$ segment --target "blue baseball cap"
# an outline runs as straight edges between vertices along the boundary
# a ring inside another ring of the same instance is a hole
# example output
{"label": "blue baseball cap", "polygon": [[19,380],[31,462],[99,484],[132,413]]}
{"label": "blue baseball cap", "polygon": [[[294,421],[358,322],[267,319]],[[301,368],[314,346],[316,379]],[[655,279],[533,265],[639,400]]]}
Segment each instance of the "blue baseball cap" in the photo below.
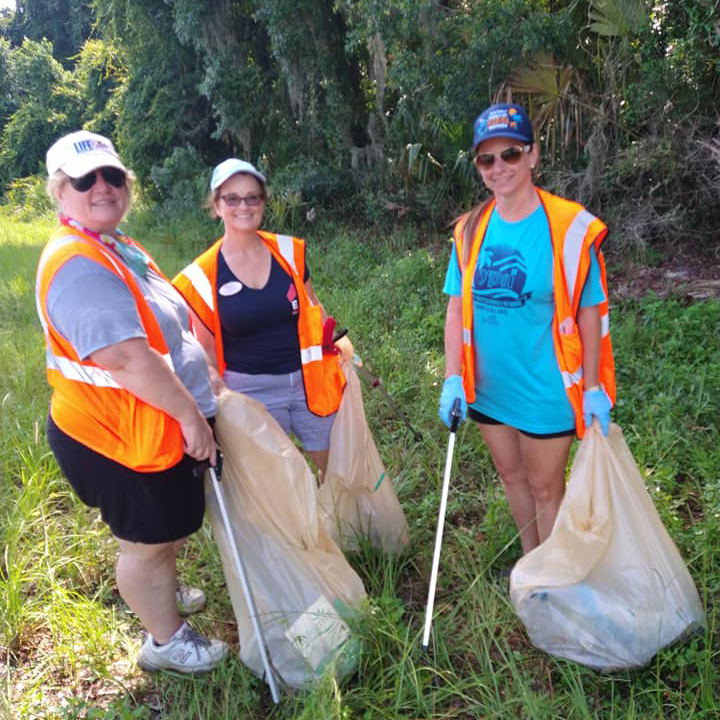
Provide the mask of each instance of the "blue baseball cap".
{"label": "blue baseball cap", "polygon": [[473,140],[472,151],[474,152],[479,144],[488,139],[495,137],[504,137],[519,140],[526,144],[532,144],[534,140],[532,125],[525,110],[519,105],[502,103],[490,106],[475,120],[473,128]]}
{"label": "blue baseball cap", "polygon": [[246,173],[251,175],[261,182],[264,187],[266,184],[266,177],[260,172],[249,162],[235,158],[229,158],[215,167],[213,171],[210,184],[211,190],[213,192],[232,176],[238,173]]}

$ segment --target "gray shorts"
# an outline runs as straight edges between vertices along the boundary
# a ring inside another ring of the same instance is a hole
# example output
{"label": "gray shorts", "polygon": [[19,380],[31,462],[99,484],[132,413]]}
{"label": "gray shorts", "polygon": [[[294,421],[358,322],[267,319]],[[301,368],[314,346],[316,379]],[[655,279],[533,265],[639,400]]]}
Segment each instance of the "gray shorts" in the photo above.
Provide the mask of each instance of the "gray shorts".
{"label": "gray shorts", "polygon": [[292,373],[276,375],[268,374],[246,374],[226,370],[223,379],[229,389],[246,395],[262,403],[287,434],[292,431],[307,451],[321,451],[329,449],[330,434],[335,414],[324,417],[316,415],[308,409],[301,369]]}

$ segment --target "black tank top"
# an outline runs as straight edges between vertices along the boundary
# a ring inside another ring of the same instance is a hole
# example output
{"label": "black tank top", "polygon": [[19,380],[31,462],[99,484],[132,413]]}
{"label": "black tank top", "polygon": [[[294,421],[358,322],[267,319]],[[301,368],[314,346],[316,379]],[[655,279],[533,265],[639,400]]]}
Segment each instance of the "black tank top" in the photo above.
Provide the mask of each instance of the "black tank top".
{"label": "black tank top", "polygon": [[[261,289],[254,289],[246,286],[231,272],[221,251],[218,255],[217,297],[222,333],[224,355],[228,370],[251,374],[281,374],[293,372],[301,368],[300,351],[297,328],[299,310],[296,290],[291,278],[272,255],[270,275],[267,284]],[[305,272],[305,282],[310,274],[306,265]]]}

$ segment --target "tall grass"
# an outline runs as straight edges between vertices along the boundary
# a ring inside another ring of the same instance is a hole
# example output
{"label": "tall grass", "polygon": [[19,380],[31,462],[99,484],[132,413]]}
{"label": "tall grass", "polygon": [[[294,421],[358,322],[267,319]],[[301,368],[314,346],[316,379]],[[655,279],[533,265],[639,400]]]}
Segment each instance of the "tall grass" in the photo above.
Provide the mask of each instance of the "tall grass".
{"label": "tall grass", "polygon": [[[99,516],[74,499],[49,453],[43,430],[49,393],[44,376],[42,340],[33,304],[34,266],[53,224],[52,217],[24,223],[0,214],[0,428],[0,643],[5,668],[0,713],[11,718],[102,718],[106,720],[279,718],[356,720],[442,718],[719,718],[720,688],[717,604],[720,597],[720,436],[720,302],[687,303],[653,298],[615,306],[612,318],[620,399],[613,418],[622,426],[662,518],[686,558],[707,609],[708,630],[685,644],[663,650],[645,670],[603,675],[534,650],[513,611],[502,572],[520,555],[519,541],[491,463],[475,428],[463,424],[458,434],[431,645],[425,654],[419,649],[447,434],[435,415],[443,369],[442,345],[444,302],[440,290],[450,247],[442,240],[416,236],[407,230],[371,237],[362,231],[330,226],[309,232],[309,262],[315,287],[373,373],[381,377],[395,404],[390,405],[380,391],[365,386],[366,413],[410,524],[412,544],[407,553],[391,558],[365,546],[349,558],[363,578],[371,600],[357,629],[364,647],[356,676],[339,686],[330,675],[311,690],[285,697],[279,707],[272,706],[267,689],[234,658],[207,677],[142,674],[132,662],[140,643],[140,626],[118,597],[112,577],[115,547]],[[198,628],[236,643],[234,621],[217,552],[207,525],[187,544],[179,563],[183,580],[206,588],[211,602],[197,620]],[[170,276],[214,238],[214,229],[200,222],[158,233],[138,223],[138,238],[151,249]],[[398,415],[402,407],[424,438],[417,443]]]}

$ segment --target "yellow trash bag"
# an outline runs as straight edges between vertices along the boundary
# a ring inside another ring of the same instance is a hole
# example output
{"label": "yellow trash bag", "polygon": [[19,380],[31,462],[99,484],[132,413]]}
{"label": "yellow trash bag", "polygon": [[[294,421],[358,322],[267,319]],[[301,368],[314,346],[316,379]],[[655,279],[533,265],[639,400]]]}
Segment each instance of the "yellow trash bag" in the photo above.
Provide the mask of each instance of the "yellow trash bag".
{"label": "yellow trash bag", "polygon": [[[359,642],[352,634],[346,621],[354,617],[358,606],[366,595],[363,584],[327,531],[319,510],[315,478],[302,455],[263,405],[241,394],[224,390],[219,397],[215,431],[224,455],[221,484],[236,543],[243,560],[271,663],[278,676],[290,687],[299,688],[320,677],[332,665],[340,677],[353,671],[358,658]],[[263,675],[263,664],[223,521],[210,481],[206,485],[207,511],[221,556],[226,582],[237,621],[241,659],[258,677]]]}
{"label": "yellow trash bag", "polygon": [[341,404],[334,421],[331,433],[328,465],[323,484],[319,492],[319,501],[326,514],[327,529],[344,550],[357,549],[358,537],[367,537],[374,546],[388,552],[398,552],[409,543],[408,525],[392,484],[379,455],[365,416],[360,382],[351,362],[344,362],[342,368],[347,381]]}
{"label": "yellow trash bag", "polygon": [[541,650],[605,671],[645,666],[659,650],[705,624],[704,614],[698,593],[678,550],[662,524],[619,426],[612,424],[606,439],[595,422],[583,438],[572,466],[568,486],[549,539],[519,560],[511,573],[510,592],[513,605],[526,627],[532,643]]}

